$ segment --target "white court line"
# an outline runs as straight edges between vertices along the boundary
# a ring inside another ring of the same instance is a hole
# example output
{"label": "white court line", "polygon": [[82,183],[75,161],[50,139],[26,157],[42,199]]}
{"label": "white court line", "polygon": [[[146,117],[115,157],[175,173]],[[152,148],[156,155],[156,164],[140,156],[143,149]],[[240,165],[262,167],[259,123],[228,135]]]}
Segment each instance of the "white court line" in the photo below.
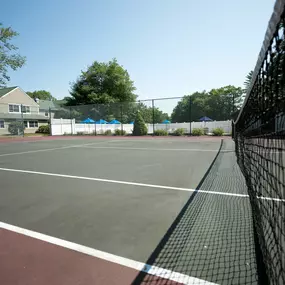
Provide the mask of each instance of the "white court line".
{"label": "white court line", "polygon": [[[15,172],[20,173],[40,175],[58,177],[76,179],[94,181],[111,183],[128,185],[144,187],[171,190],[179,191],[194,192],[225,196],[242,197],[248,198],[250,196],[246,194],[241,194],[224,192],[212,191],[198,189],[184,188],[169,186],[158,185],[152,184],[148,184],[133,182],[124,181],[99,178],[80,176],[53,173],[41,172],[36,171],[24,170],[4,168],[0,168],[0,171]],[[256,197],[259,199],[263,199],[280,202],[285,202],[285,199],[274,198],[266,197]]]}
{"label": "white court line", "polygon": [[218,149],[189,149],[191,148],[186,149],[164,148],[145,148],[127,147],[100,147],[84,146],[85,145],[81,146],[84,148],[101,149],[114,149],[131,150],[141,150],[158,151],[181,151],[185,152],[186,151],[193,151],[210,152],[218,152]]}
{"label": "white court line", "polygon": [[180,283],[191,285],[205,284],[206,285],[217,285],[217,284],[176,272],[154,266],[133,260],[123,257],[115,255],[82,245],[78,244],[54,237],[50,236],[37,232],[29,230],[12,225],[6,223],[0,222],[0,228],[4,229],[33,238],[43,241],[68,249],[91,256],[114,263],[130,268],[163,278],[171,280]]}
{"label": "white court line", "polygon": [[90,145],[94,145],[98,144],[107,143],[107,141],[103,141],[105,142],[100,142],[84,144],[78,144],[66,146],[54,148],[43,149],[37,150],[26,151],[22,152],[12,153],[0,154],[0,157],[9,156],[25,154],[41,152],[44,152],[58,150],[72,148],[86,146]]}

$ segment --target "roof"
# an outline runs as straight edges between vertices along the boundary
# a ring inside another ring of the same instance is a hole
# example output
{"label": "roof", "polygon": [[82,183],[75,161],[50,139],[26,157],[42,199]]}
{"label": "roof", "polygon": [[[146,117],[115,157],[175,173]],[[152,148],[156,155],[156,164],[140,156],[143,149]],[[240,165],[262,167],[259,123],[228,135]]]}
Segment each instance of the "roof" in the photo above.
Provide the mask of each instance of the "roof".
{"label": "roof", "polygon": [[1,88],[0,91],[0,97],[4,96],[5,95],[14,89],[15,89],[19,86],[15,86],[13,87]]}
{"label": "roof", "polygon": [[57,103],[53,101],[47,100],[39,100],[38,105],[39,103],[40,109],[41,110],[49,110],[49,108],[52,109],[58,109],[59,107]]}

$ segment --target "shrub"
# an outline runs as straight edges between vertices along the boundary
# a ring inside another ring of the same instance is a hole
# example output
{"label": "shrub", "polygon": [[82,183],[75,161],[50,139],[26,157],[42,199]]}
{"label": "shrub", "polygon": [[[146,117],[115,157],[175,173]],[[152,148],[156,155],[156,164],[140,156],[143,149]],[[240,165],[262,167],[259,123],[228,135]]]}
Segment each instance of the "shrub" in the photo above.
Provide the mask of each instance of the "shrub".
{"label": "shrub", "polygon": [[50,129],[49,125],[43,125],[41,126],[40,126],[36,132],[37,133],[50,134]]}
{"label": "shrub", "polygon": [[215,128],[215,130],[214,128],[212,132],[214,136],[222,136],[224,134],[224,130],[221,128]]}
{"label": "shrub", "polygon": [[201,128],[194,128],[192,131],[192,135],[195,136],[200,136],[204,134],[204,130]]}
{"label": "shrub", "polygon": [[81,131],[79,132],[77,132],[76,135],[81,136],[83,136],[85,133]]}
{"label": "shrub", "polygon": [[8,129],[9,133],[13,135],[23,135],[24,133],[25,126],[24,126],[23,122],[19,121],[14,121],[9,124]]}
{"label": "shrub", "polygon": [[112,131],[110,130],[106,130],[104,133],[104,135],[109,136],[113,135],[112,134]]}
{"label": "shrub", "polygon": [[155,130],[154,133],[155,136],[167,136],[168,134],[168,132],[167,131],[162,129],[157,129],[159,130]]}
{"label": "shrub", "polygon": [[185,134],[185,130],[183,128],[179,128],[175,130],[173,134],[176,136],[183,136]]}
{"label": "shrub", "polygon": [[117,129],[116,129],[114,133],[116,136],[122,136],[126,135],[126,131],[125,130]]}
{"label": "shrub", "polygon": [[137,112],[137,113],[134,124],[133,133],[134,136],[140,136],[147,135],[148,131],[148,130],[142,117],[140,113],[141,112]]}

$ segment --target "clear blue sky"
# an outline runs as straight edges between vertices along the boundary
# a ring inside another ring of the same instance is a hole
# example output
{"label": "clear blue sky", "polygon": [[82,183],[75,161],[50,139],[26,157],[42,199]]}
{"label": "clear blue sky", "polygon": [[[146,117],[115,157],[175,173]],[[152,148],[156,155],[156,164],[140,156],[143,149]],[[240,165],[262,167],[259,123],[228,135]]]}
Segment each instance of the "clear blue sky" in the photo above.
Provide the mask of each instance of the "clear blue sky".
{"label": "clear blue sky", "polygon": [[180,96],[197,91],[207,90],[231,84],[242,87],[246,74],[255,66],[269,19],[273,10],[274,0],[161,0],[71,0],[1,0],[0,21],[6,26],[10,26],[21,34],[14,42],[19,48],[20,53],[28,58],[24,68],[14,72],[10,72],[11,78],[10,86],[18,85],[27,92],[42,89],[48,90],[57,98],[68,96],[70,83],[76,79],[83,70],[95,60],[106,61],[116,57],[119,63],[125,67],[134,81],[140,99],[161,97]]}

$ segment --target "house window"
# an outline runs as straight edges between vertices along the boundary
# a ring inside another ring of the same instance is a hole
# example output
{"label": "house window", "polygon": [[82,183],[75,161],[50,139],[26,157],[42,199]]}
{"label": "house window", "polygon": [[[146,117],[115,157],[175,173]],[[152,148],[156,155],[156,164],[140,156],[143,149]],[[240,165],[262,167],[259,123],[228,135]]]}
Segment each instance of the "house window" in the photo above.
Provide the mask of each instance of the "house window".
{"label": "house window", "polygon": [[22,106],[22,113],[30,113],[30,106]]}
{"label": "house window", "polygon": [[4,125],[4,121],[2,120],[0,120],[0,128],[4,128],[5,126]]}
{"label": "house window", "polygon": [[9,113],[20,113],[20,105],[10,104],[9,105]]}
{"label": "house window", "polygon": [[37,128],[38,126],[38,121],[29,121],[29,128]]}
{"label": "house window", "polygon": [[45,116],[48,117],[49,115],[49,113],[47,112],[45,112]]}
{"label": "house window", "polygon": [[24,124],[25,128],[28,128],[28,122],[26,121],[24,121]]}

